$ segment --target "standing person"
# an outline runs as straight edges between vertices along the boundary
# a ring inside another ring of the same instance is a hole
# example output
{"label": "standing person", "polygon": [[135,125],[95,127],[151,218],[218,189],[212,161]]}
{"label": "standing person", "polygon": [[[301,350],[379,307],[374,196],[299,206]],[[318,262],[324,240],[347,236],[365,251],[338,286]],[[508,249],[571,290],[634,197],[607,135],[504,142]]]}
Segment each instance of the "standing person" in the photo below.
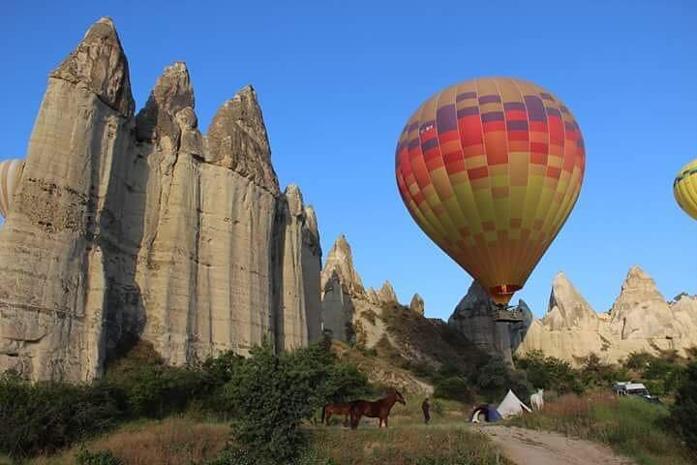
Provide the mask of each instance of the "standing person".
{"label": "standing person", "polygon": [[423,412],[425,424],[429,424],[431,418],[430,415],[430,404],[428,396],[423,402],[421,406]]}

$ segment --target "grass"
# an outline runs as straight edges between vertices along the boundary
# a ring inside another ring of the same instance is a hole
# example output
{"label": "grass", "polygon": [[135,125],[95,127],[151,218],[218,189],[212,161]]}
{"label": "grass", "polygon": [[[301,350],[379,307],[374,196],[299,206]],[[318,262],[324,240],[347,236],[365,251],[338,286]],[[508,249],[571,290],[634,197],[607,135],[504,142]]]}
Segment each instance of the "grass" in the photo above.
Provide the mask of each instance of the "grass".
{"label": "grass", "polygon": [[464,426],[419,426],[414,425],[405,427],[392,427],[388,429],[364,428],[356,431],[334,428],[314,428],[311,451],[307,454],[312,459],[304,463],[315,463],[345,465],[492,465],[508,463],[499,454],[497,448],[482,434],[466,430]]}
{"label": "grass", "polygon": [[[216,457],[226,445],[231,431],[227,424],[198,422],[187,418],[172,417],[161,421],[144,421],[128,424],[109,434],[86,443],[85,447],[92,452],[108,450],[123,461],[124,465],[182,465],[201,464]],[[75,455],[81,450],[78,445],[57,455],[38,457],[31,461],[30,465],[75,465]]]}
{"label": "grass", "polygon": [[[432,401],[432,420],[429,426],[424,425],[420,408],[421,397],[410,397],[406,406],[396,403],[390,418],[390,429],[378,429],[374,419],[364,419],[356,432],[340,426],[341,419],[337,418],[337,424],[330,427],[309,424],[304,427],[310,438],[309,446],[299,465],[375,465],[379,464],[404,465],[503,465],[508,463],[486,436],[468,429],[465,421],[469,407],[454,401]],[[76,455],[83,446],[91,452],[109,450],[126,465],[202,465],[218,456],[230,440],[230,429],[227,423],[212,423],[188,417],[171,417],[161,421],[148,420],[129,423],[110,433],[54,455],[38,457],[30,461],[28,465],[74,465]]]}
{"label": "grass", "polygon": [[596,441],[610,446],[617,452],[632,458],[642,465],[684,465],[697,463],[697,457],[691,456],[689,451],[668,428],[668,411],[664,406],[650,404],[640,399],[618,398],[604,393],[581,397],[571,394],[563,396],[556,400],[545,404],[544,410],[512,419],[508,423],[513,425],[535,429],[557,431],[570,436]]}
{"label": "grass", "polygon": [[421,408],[422,396],[409,396],[406,405],[396,404],[392,410],[388,429],[378,429],[376,419],[363,419],[355,432],[337,425],[344,419],[337,419],[336,426],[315,426],[308,429],[312,437],[310,450],[302,463],[312,464],[355,465],[490,465],[511,463],[499,456],[498,450],[485,435],[469,430],[466,420],[471,407],[458,402],[443,400],[431,400],[431,423],[424,426]]}

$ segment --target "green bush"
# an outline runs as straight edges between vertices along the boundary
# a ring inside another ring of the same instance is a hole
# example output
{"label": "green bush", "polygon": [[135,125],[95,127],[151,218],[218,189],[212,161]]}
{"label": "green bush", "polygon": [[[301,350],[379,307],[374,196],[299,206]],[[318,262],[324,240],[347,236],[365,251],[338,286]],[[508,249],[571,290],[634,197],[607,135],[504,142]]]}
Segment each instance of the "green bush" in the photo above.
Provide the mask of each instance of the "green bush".
{"label": "green bush", "polygon": [[479,391],[485,398],[489,402],[498,401],[511,388],[519,397],[524,398],[528,397],[531,392],[531,387],[527,379],[525,372],[517,370],[512,370],[508,364],[498,357],[492,357],[487,363],[480,367],[474,377],[474,381]]}
{"label": "green bush", "polygon": [[676,393],[675,402],[671,410],[671,419],[677,430],[688,446],[692,448],[697,455],[697,362],[692,362],[685,371],[684,378]]}
{"label": "green bush", "polygon": [[122,418],[124,413],[119,407],[115,393],[108,387],[101,385],[91,387],[70,385],[58,383],[41,383],[31,384],[11,374],[0,375],[0,451],[14,458],[18,458],[40,453],[49,453],[66,446],[89,435],[100,433],[110,428]]}
{"label": "green bush", "polygon": [[473,393],[472,393],[466,380],[460,377],[450,377],[441,379],[434,385],[434,397],[444,399],[454,400],[466,403],[472,402],[474,398]]}
{"label": "green bush", "polygon": [[518,368],[526,372],[528,381],[536,388],[542,388],[548,390],[554,390],[561,394],[572,392],[579,394],[584,391],[585,388],[581,382],[580,375],[577,370],[574,370],[568,362],[552,357],[545,357],[541,351],[531,351],[524,356],[516,359],[515,363]]}
{"label": "green bush", "polygon": [[365,388],[365,378],[358,375],[357,371],[344,365],[338,364],[333,354],[320,345],[313,346],[286,353],[274,354],[269,345],[252,349],[250,358],[241,361],[236,369],[235,376],[225,387],[229,403],[237,414],[232,423],[234,437],[242,448],[237,452],[255,463],[288,463],[297,458],[306,439],[298,427],[303,420],[308,418],[329,399],[349,397],[353,393]]}
{"label": "green bush", "polygon": [[123,462],[110,451],[106,450],[98,451],[93,453],[83,448],[77,453],[75,458],[77,465],[123,465]]}

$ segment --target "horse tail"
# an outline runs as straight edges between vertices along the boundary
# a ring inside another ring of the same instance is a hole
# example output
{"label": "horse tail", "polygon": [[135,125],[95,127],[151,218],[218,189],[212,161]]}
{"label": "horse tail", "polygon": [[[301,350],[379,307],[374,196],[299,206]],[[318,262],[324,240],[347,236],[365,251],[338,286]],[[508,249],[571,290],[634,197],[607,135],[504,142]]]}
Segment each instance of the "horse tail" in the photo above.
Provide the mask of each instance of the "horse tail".
{"label": "horse tail", "polygon": [[321,423],[324,424],[325,420],[325,413],[327,406],[328,405],[324,405],[322,408],[321,417]]}

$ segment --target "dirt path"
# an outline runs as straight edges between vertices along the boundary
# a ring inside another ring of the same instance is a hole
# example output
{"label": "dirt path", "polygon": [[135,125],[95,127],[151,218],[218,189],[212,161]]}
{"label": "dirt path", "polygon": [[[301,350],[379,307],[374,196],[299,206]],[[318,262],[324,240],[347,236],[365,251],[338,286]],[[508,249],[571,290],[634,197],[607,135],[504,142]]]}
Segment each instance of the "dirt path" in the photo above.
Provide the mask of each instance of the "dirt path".
{"label": "dirt path", "polygon": [[519,465],[634,465],[633,461],[617,455],[609,448],[584,440],[572,439],[557,433],[502,426],[482,426],[476,428],[490,436],[493,442],[501,448],[504,456]]}

